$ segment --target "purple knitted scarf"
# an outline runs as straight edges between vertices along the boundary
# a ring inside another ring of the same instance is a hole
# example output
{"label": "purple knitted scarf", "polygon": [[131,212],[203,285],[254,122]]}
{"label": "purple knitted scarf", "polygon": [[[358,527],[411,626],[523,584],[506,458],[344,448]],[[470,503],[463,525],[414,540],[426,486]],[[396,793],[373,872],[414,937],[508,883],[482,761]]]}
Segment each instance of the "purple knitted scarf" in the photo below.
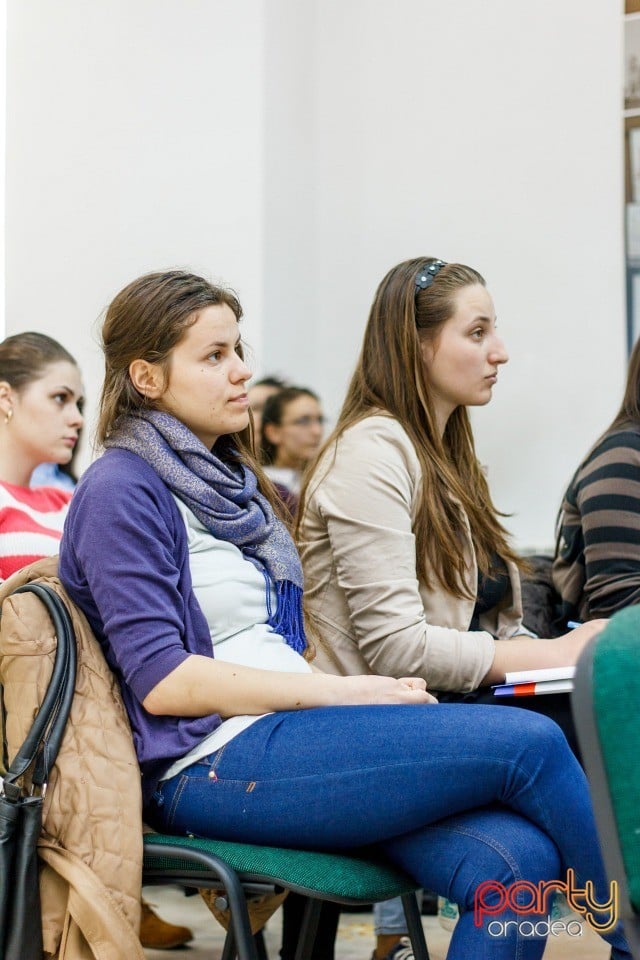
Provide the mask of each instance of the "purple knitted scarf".
{"label": "purple knitted scarf", "polygon": [[[121,419],[104,446],[122,448],[140,456],[154,469],[173,494],[183,501],[212,535],[235,545],[265,576],[268,623],[299,654],[306,648],[302,608],[302,569],[295,545],[285,526],[276,516],[269,502],[258,490],[256,475],[243,463],[227,463],[220,460],[180,421],[171,415],[157,411],[142,411]],[[276,609],[272,610],[271,585],[275,587],[277,600]]]}

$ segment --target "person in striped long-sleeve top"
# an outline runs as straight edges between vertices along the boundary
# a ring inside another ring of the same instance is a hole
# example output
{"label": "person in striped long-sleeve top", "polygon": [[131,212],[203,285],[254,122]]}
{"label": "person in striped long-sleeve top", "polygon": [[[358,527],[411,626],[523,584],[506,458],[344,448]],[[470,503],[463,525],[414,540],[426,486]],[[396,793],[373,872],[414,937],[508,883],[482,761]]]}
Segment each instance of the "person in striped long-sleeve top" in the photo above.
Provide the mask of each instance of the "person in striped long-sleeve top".
{"label": "person in striped long-sleeve top", "polygon": [[562,613],[566,620],[587,620],[609,616],[627,606],[640,603],[640,340],[635,346],[630,357],[624,398],[617,415],[580,464],[565,493],[558,519],[556,553],[553,566],[553,582],[562,599]]}
{"label": "person in striped long-sleeve top", "polygon": [[29,488],[0,481],[0,579],[5,579],[24,566],[42,558],[57,553],[68,503],[71,496],[69,492],[51,487]]}
{"label": "person in striped long-sleeve top", "polygon": [[58,552],[59,543],[71,493],[52,487],[30,488],[30,478],[35,468],[44,462],[65,463],[71,460],[82,424],[83,388],[80,372],[74,358],[55,340],[41,333],[25,332],[5,339],[0,345],[0,579],[5,579],[26,564]]}

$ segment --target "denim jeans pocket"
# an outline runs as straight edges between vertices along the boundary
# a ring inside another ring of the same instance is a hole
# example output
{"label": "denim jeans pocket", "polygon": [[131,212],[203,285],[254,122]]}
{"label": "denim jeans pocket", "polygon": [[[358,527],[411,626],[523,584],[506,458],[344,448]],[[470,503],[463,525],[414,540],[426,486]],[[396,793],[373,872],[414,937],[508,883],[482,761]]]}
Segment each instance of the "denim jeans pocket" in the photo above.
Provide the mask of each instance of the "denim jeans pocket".
{"label": "denim jeans pocket", "polygon": [[190,780],[217,780],[215,769],[225,746],[199,759],[174,776],[166,780],[160,781],[145,812],[145,817],[150,824],[167,832],[172,830],[175,818],[175,813],[184,790]]}
{"label": "denim jeans pocket", "polygon": [[245,777],[238,779],[233,775],[236,771],[230,770],[231,776],[226,776],[220,769],[227,745],[226,743],[217,751],[195,762],[172,778],[160,785],[154,798],[157,814],[155,820],[162,823],[162,830],[181,833],[188,828],[189,832],[195,832],[203,817],[209,824],[230,804],[235,807],[248,793],[252,794],[258,783]]}

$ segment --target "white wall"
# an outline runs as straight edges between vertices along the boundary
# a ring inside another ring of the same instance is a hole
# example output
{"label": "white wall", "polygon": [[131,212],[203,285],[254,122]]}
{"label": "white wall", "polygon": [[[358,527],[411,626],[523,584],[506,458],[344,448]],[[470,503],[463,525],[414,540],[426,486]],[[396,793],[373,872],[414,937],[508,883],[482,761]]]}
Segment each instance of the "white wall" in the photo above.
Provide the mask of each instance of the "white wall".
{"label": "white wall", "polygon": [[316,387],[334,415],[355,359],[374,288],[390,265],[420,252],[470,263],[485,273],[512,356],[489,407],[475,414],[479,453],[487,464],[497,506],[515,514],[508,523],[521,546],[548,546],[561,492],[580,456],[618,404],[624,369],[621,113],[621,5],[605,0],[494,0],[490,3],[401,0],[389,6],[362,0],[72,0],[9,0],[7,160],[7,333],[33,326],[55,334],[78,355],[93,399],[101,376],[94,321],[115,290],[141,271],[172,265],[189,266],[237,285],[247,312],[245,335],[255,347],[258,372],[276,371]]}
{"label": "white wall", "polygon": [[59,337],[74,353],[84,370],[92,413],[102,369],[95,322],[113,295],[127,282],[145,271],[184,266],[236,285],[246,311],[245,334],[260,353],[262,281],[263,153],[263,14],[260,0],[231,3],[220,0],[64,0],[10,0],[8,29],[7,220],[7,333],[34,327]]}
{"label": "white wall", "polygon": [[[578,460],[618,404],[624,371],[621,89],[621,5],[604,0],[542,0],[538,3],[408,0],[375,6],[366,0],[324,0],[312,5],[316,17],[304,35],[292,38],[288,61],[280,50],[281,98],[266,108],[280,120],[282,136],[277,149],[283,164],[299,158],[313,174],[313,190],[284,197],[284,209],[272,211],[266,221],[274,275],[265,303],[265,365],[315,385],[334,414],[355,359],[375,285],[392,264],[421,253],[469,263],[485,274],[512,357],[495,391],[493,404],[474,415],[480,456],[487,464],[497,506],[515,515],[507,522],[521,546],[548,547],[560,495]],[[298,88],[286,85],[286,67],[302,56],[303,102]],[[289,257],[297,262],[294,271],[284,270]]]}

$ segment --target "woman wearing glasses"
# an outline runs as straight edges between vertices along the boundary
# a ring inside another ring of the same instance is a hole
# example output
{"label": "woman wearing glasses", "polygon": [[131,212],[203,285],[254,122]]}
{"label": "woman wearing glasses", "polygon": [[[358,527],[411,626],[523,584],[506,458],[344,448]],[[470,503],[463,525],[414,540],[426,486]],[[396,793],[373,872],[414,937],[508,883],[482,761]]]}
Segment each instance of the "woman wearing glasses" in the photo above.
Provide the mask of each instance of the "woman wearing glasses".
{"label": "woman wearing glasses", "polygon": [[307,465],[317,454],[322,440],[324,419],[319,399],[316,394],[306,388],[290,386],[267,398],[262,414],[261,453],[265,472],[281,491],[283,487],[288,505],[297,505],[303,471]]}

